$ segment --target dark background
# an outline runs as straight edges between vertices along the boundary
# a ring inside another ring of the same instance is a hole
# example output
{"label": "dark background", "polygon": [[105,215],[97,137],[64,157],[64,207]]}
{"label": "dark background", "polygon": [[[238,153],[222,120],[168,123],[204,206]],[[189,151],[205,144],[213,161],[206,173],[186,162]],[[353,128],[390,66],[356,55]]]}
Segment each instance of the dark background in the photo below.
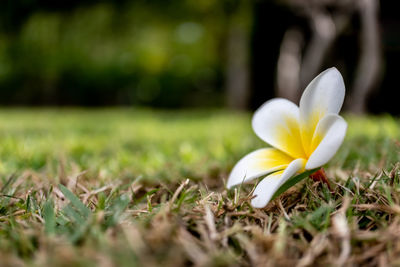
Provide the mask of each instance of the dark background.
{"label": "dark background", "polygon": [[[0,11],[0,104],[4,106],[18,105],[37,106],[147,106],[165,108],[208,107],[224,107],[254,109],[266,100],[276,96],[277,63],[283,36],[288,28],[295,26],[303,33],[305,44],[312,36],[309,20],[285,1],[196,0],[155,0],[151,1],[105,0],[101,1],[87,0],[54,1],[46,0],[2,0]],[[366,106],[368,112],[400,114],[396,92],[400,89],[397,81],[400,56],[400,23],[396,1],[379,1],[379,47],[380,51],[379,76],[369,90]],[[355,12],[343,33],[335,39],[332,47],[324,58],[319,71],[334,65],[341,71],[349,92],[355,76],[360,49],[360,19]],[[235,95],[230,88],[242,84],[242,95]],[[332,4],[326,7],[327,13],[332,8]],[[244,79],[235,80],[236,76]]]}

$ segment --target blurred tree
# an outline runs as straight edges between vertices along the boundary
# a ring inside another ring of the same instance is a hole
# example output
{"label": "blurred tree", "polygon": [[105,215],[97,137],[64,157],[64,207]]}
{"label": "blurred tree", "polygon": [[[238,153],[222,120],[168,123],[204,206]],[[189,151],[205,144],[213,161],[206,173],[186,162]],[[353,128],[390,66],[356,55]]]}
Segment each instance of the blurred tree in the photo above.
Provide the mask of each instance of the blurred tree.
{"label": "blurred tree", "polygon": [[398,5],[397,1],[380,1],[380,14],[379,14],[381,38],[382,42],[383,58],[381,71],[382,75],[382,82],[378,90],[374,90],[369,97],[368,110],[375,113],[382,112],[387,112],[393,114],[400,114],[400,108],[398,104],[398,98],[393,96],[397,95],[398,81],[398,63],[400,59],[400,19],[398,15]]}
{"label": "blurred tree", "polygon": [[379,81],[381,72],[381,37],[379,33],[379,25],[378,18],[379,2],[376,0],[360,0],[356,2],[356,4],[359,11],[361,23],[360,42],[361,49],[359,62],[357,68],[357,73],[353,84],[352,91],[349,98],[347,108],[352,111],[358,113],[362,113],[367,111],[367,103],[368,97]]}
{"label": "blurred tree", "polygon": [[226,21],[226,4],[222,4],[218,1],[208,1],[201,4],[191,0],[173,1],[103,1],[95,4],[91,1],[75,2],[63,5],[58,5],[49,1],[34,0],[20,3],[22,9],[27,9],[26,15],[17,17],[18,3],[8,2],[9,17],[2,19],[8,23],[2,23],[3,33],[0,33],[0,100],[3,104],[66,105],[108,105],[123,104],[150,105],[162,107],[172,107],[206,105],[215,106],[223,102],[222,92],[223,69],[225,56],[221,53],[224,40],[224,25]]}
{"label": "blurred tree", "polygon": [[[397,35],[398,21],[395,5],[389,1],[367,0],[259,0],[255,1],[237,0],[100,0],[73,0],[69,1],[31,0],[4,0],[0,9],[0,103],[8,105],[145,105],[160,107],[214,106],[226,104],[233,108],[256,108],[268,99],[278,95],[297,101],[302,90],[317,73],[333,65],[337,66],[344,76],[348,89],[347,108],[355,112],[365,111],[369,96],[375,99],[368,104],[375,112],[387,109],[389,90],[397,80],[396,65],[400,52]],[[378,18],[381,13],[384,24],[382,48]],[[393,103],[390,107],[392,112],[400,112]],[[382,63],[382,49],[387,56]],[[380,87],[381,74],[385,76]],[[373,92],[374,87],[382,90]]]}
{"label": "blurred tree", "polygon": [[297,26],[289,27],[284,36],[281,46],[277,69],[277,95],[288,98],[295,102],[299,100],[302,91],[306,86],[323,68],[327,61],[330,50],[334,49],[335,42],[346,29],[353,27],[352,20],[356,15],[360,18],[359,42],[360,52],[356,74],[347,99],[347,110],[357,113],[362,113],[366,111],[368,94],[378,85],[381,64],[380,37],[378,31],[378,0],[359,0],[355,1],[341,0],[314,1],[300,0],[285,0],[284,2],[297,13],[306,18],[310,22],[311,37],[307,41]]}

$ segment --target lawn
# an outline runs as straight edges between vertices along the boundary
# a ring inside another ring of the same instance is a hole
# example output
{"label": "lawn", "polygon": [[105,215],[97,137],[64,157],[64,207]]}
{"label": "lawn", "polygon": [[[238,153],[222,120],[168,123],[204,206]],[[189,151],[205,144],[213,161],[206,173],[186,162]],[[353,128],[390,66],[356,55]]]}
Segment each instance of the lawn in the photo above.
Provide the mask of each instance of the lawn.
{"label": "lawn", "polygon": [[334,190],[332,194],[325,185],[306,179],[263,209],[252,209],[249,202],[252,184],[226,192],[224,185],[231,168],[242,156],[265,145],[253,133],[250,124],[251,114],[220,110],[174,111],[158,111],[142,109],[0,109],[0,265],[9,266],[217,266],[296,265],[300,266],[329,264],[368,265],[400,264],[400,181],[399,177],[400,121],[390,116],[368,117],[345,116],[350,126],[343,147],[325,168]]}

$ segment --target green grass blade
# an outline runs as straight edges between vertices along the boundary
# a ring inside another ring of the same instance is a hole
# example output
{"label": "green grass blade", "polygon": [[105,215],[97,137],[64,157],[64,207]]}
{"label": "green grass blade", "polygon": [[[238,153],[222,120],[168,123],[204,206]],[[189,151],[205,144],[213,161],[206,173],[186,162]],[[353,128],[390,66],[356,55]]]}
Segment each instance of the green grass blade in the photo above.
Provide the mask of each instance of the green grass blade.
{"label": "green grass blade", "polygon": [[74,222],[79,224],[80,225],[84,223],[85,222],[85,218],[83,218],[81,214],[80,214],[76,211],[75,210],[71,205],[67,205],[62,211],[63,214],[67,217]]}
{"label": "green grass blade", "polygon": [[13,184],[14,183],[16,179],[15,179],[16,177],[13,173],[7,180],[3,186],[2,187],[0,191],[1,193],[5,193],[9,186]]}
{"label": "green grass blade", "polygon": [[50,200],[46,201],[43,207],[43,215],[45,222],[45,232],[49,235],[51,235],[55,233],[56,222],[55,218],[54,207],[52,199],[48,199]]}
{"label": "green grass blade", "polygon": [[74,195],[71,191],[61,184],[58,186],[64,195],[71,203],[81,214],[83,216],[86,218],[91,214],[91,213],[90,209],[81,202],[79,198]]}
{"label": "green grass blade", "polygon": [[318,169],[312,169],[314,170],[307,171],[295,176],[284,183],[275,193],[272,198],[272,200],[279,196],[280,195],[291,187],[295,185],[316,171]]}
{"label": "green grass blade", "polygon": [[121,195],[121,196],[117,198],[111,207],[110,206],[109,212],[111,212],[111,216],[107,218],[106,222],[106,226],[107,228],[116,224],[117,224],[121,216],[125,210],[128,206],[130,202],[130,200],[128,196],[126,195]]}

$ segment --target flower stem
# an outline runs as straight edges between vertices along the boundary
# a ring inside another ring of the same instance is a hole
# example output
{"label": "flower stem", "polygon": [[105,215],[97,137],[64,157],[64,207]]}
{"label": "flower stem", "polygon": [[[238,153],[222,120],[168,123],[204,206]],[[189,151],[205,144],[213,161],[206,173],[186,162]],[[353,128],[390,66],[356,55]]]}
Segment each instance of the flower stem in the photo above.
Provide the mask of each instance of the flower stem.
{"label": "flower stem", "polygon": [[321,168],[315,172],[314,173],[310,175],[310,179],[311,178],[315,181],[320,181],[324,183],[328,186],[328,188],[332,193],[333,191],[332,187],[331,187],[326,175],[325,170],[322,168]]}

